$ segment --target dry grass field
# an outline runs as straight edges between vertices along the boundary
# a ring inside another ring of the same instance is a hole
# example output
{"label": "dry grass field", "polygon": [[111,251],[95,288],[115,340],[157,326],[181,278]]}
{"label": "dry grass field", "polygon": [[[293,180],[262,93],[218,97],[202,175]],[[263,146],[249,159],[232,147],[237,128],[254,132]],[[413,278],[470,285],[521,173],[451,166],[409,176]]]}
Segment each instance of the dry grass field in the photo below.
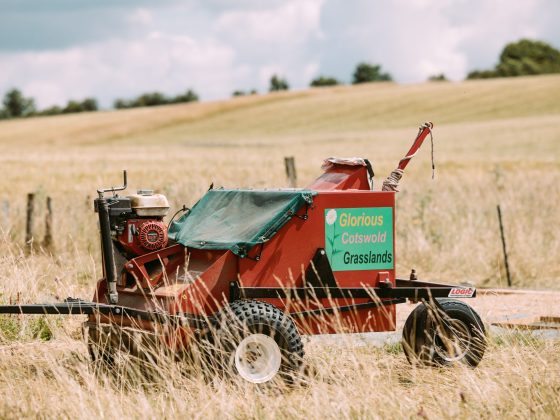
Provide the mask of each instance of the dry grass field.
{"label": "dry grass field", "polygon": [[[500,203],[503,213],[514,287],[537,289],[560,289],[560,230],[557,226],[560,200],[560,76],[536,77],[412,85],[378,84],[329,88],[238,98],[226,101],[0,122],[1,167],[0,192],[0,301],[51,301],[68,296],[89,297],[100,271],[96,218],[91,205],[97,187],[119,184],[122,169],[128,169],[131,188],[152,188],[167,195],[174,208],[195,203],[211,184],[229,187],[285,187],[283,156],[295,155],[299,186],[305,186],[320,174],[321,159],[331,156],[364,156],[373,162],[378,188],[413,141],[419,122],[434,121],[436,177],[431,179],[429,142],[407,168],[397,200],[397,272],[405,277],[414,266],[422,278],[503,288],[505,279],[496,207]],[[93,375],[80,334],[80,319],[1,317],[0,322],[0,417],[242,417],[333,417],[424,418],[557,417],[560,409],[560,343],[537,340],[516,333],[507,338],[491,336],[488,352],[479,368],[426,369],[409,366],[398,346],[354,348],[349,342],[336,346],[309,344],[306,349],[309,372],[295,388],[261,390],[218,379],[209,382],[197,374],[184,375],[188,367],[173,362],[161,367],[167,379],[148,384],[136,378],[116,381]],[[28,257],[23,252],[26,193],[36,192],[39,204],[34,254]],[[45,196],[53,197],[56,250],[52,255],[41,250]]]}

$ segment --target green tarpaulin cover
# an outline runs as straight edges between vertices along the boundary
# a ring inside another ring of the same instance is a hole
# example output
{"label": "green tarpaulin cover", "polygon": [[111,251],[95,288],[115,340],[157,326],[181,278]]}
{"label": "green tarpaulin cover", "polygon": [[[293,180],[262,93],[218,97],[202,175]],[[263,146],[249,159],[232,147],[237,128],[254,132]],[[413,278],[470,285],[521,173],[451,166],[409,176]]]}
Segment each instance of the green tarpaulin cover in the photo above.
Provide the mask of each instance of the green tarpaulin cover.
{"label": "green tarpaulin cover", "polygon": [[211,249],[216,250],[227,249],[244,258],[253,246],[266,242],[305,204],[311,204],[316,192],[308,190],[236,190],[214,189],[207,192],[193,207],[191,211],[172,223],[169,230],[169,237],[184,246],[200,249]]}

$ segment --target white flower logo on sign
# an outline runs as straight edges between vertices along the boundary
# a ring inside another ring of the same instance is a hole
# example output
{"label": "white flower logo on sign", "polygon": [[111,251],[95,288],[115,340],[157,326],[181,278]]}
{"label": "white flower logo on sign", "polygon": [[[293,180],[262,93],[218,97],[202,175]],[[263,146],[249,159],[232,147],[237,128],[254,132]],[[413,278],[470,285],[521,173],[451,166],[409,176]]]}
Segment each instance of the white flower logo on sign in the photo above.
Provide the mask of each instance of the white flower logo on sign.
{"label": "white flower logo on sign", "polygon": [[337,213],[335,209],[331,209],[327,212],[326,219],[326,223],[329,225],[333,225],[336,221],[337,217]]}

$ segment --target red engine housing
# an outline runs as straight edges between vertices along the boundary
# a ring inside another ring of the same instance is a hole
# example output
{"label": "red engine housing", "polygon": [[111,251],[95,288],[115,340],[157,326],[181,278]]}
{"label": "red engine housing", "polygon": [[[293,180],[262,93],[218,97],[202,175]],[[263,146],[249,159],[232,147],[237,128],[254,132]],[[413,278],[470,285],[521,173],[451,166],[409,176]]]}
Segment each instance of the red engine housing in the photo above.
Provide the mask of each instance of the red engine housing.
{"label": "red engine housing", "polygon": [[134,255],[141,255],[150,252],[162,249],[167,245],[168,241],[167,227],[165,223],[156,219],[130,219],[126,221],[125,229],[118,236],[118,241],[123,247],[127,253]]}

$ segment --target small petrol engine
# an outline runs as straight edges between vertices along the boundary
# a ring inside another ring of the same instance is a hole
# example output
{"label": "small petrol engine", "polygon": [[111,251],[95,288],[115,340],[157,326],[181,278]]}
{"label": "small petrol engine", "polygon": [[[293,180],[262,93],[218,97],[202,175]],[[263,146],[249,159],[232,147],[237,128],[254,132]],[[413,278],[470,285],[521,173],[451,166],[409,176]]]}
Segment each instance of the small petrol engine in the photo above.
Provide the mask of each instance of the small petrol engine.
{"label": "small petrol engine", "polygon": [[154,193],[150,190],[140,190],[135,194],[124,197],[116,196],[109,200],[109,216],[112,239],[117,249],[127,257],[137,256],[162,249],[167,245],[168,240],[167,225],[162,221],[169,209],[168,199],[163,195]]}

